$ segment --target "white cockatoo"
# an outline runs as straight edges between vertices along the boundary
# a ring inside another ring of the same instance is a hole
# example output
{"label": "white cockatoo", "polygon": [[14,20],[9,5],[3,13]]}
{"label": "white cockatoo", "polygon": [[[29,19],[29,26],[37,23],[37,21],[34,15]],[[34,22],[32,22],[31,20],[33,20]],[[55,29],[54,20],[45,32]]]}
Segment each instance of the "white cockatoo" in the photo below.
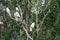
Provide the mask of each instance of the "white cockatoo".
{"label": "white cockatoo", "polygon": [[33,28],[34,28],[35,24],[34,22],[33,22],[30,27]]}
{"label": "white cockatoo", "polygon": [[3,24],[3,22],[0,22],[0,24]]}
{"label": "white cockatoo", "polygon": [[20,17],[19,13],[17,11],[16,13],[15,11],[14,16],[19,17]]}
{"label": "white cockatoo", "polygon": [[6,6],[6,11],[11,18],[11,13],[9,8],[7,7]]}
{"label": "white cockatoo", "polygon": [[15,12],[14,15],[16,21],[19,21],[20,17],[19,13],[17,12]]}
{"label": "white cockatoo", "polygon": [[30,26],[30,31],[32,31],[32,28]]}
{"label": "white cockatoo", "polygon": [[20,8],[16,7],[16,11],[19,11],[19,9]]}
{"label": "white cockatoo", "polygon": [[30,26],[30,30],[31,32],[34,27],[35,25],[34,21]]}

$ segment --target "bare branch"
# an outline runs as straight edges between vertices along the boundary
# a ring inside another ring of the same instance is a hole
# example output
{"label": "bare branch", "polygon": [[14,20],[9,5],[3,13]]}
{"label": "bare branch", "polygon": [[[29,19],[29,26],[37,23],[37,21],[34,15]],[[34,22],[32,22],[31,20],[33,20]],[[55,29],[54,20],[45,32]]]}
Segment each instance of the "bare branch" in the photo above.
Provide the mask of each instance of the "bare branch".
{"label": "bare branch", "polygon": [[50,13],[50,8],[47,13],[44,15],[43,19],[40,24],[40,29],[39,27],[38,32],[41,28],[45,20],[47,15]]}
{"label": "bare branch", "polygon": [[44,20],[45,20],[47,15],[49,14],[50,10],[50,8],[46,14],[45,14],[41,23],[41,26],[44,22]]}
{"label": "bare branch", "polygon": [[50,0],[44,9],[42,9],[40,13],[44,12],[50,4],[51,2],[51,0]]}
{"label": "bare branch", "polygon": [[33,40],[33,37],[32,39],[28,32],[24,27],[23,25],[23,28],[28,38],[31,38],[29,39]]}
{"label": "bare branch", "polygon": [[36,12],[36,26],[37,38],[36,39],[38,40],[38,26],[39,28],[38,21],[38,14]]}

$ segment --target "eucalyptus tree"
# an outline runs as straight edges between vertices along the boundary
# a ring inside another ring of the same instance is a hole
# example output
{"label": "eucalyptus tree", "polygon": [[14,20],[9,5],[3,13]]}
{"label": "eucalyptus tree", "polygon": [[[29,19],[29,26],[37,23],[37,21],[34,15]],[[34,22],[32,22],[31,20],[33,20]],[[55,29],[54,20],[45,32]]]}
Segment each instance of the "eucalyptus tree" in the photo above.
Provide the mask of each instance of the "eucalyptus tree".
{"label": "eucalyptus tree", "polygon": [[0,8],[3,12],[4,17],[8,27],[4,29],[3,34],[2,32],[2,36],[3,40],[10,40],[8,39],[13,40],[57,40],[57,38],[55,38],[59,35],[58,34],[56,34],[60,32],[59,29],[59,24],[60,26],[59,21],[60,16],[59,18],[60,13],[59,15],[60,11],[60,3],[59,5],[60,1],[58,0],[1,0],[0,3],[1,4],[3,5],[0,5]]}

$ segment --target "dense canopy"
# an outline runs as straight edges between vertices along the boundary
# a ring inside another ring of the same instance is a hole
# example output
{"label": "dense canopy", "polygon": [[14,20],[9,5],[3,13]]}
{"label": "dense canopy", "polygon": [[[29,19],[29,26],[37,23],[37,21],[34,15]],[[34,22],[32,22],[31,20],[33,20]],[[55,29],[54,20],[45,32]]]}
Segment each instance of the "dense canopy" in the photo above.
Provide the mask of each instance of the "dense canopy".
{"label": "dense canopy", "polygon": [[60,40],[60,0],[0,0],[0,40]]}

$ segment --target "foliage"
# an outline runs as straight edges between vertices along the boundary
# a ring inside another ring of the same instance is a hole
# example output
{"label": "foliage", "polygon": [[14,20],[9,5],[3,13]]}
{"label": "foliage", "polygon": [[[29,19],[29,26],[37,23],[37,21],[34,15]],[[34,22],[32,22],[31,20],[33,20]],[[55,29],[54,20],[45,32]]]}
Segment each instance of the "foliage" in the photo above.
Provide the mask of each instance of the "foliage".
{"label": "foliage", "polygon": [[[30,0],[28,0],[28,3],[27,3],[27,0],[7,0],[5,1],[5,0],[3,0],[1,2],[3,4],[3,6],[7,7],[7,4],[8,4],[8,6],[9,8],[12,8],[13,11],[15,10],[15,7],[18,7],[19,8],[19,11],[18,11],[20,14],[21,15],[22,21],[21,22],[23,23],[21,24],[20,21],[18,22],[14,19],[13,15],[11,19],[9,16],[6,12],[4,12],[5,14],[2,15],[6,18],[8,25],[8,27],[7,28],[4,28],[4,31],[2,32],[2,38],[3,40],[13,40],[11,38],[13,38],[14,40],[27,40],[27,38],[30,39],[27,37],[26,31],[24,29],[25,28],[26,30],[28,30],[27,32],[28,32],[29,36],[31,36],[31,38],[33,38],[33,40],[60,40],[59,36],[60,37],[60,0],[49,0],[47,1],[45,0],[47,2],[47,4],[45,3],[44,6],[42,6],[42,0],[32,0],[30,1]],[[29,28],[27,29],[27,25],[30,25],[32,23],[35,22],[35,24],[36,24],[34,28],[33,28],[33,31],[31,32],[29,31]],[[38,29],[40,30],[38,31],[38,35],[37,35],[37,31],[36,31],[37,30],[37,24],[38,24]],[[38,19],[37,21],[38,21],[38,23],[36,22],[36,15],[39,16],[37,17]],[[47,13],[50,10],[49,14],[46,16]],[[49,1],[51,1],[50,4],[48,4],[49,3]],[[12,15],[14,14],[11,11]],[[44,19],[45,16],[47,17]],[[37,36],[39,37],[37,38]],[[6,4],[6,3],[8,3]],[[47,6],[47,8],[46,7]],[[26,17],[24,18],[24,17]],[[43,23],[42,22],[43,21]],[[22,25],[24,25],[22,26]],[[43,25],[41,26],[41,25]],[[23,27],[25,27],[23,28]],[[28,12],[27,12],[28,11]],[[29,13],[29,14],[28,14]],[[44,20],[43,20],[44,19]],[[24,20],[25,20],[25,21]],[[40,28],[40,29],[39,28]]]}

